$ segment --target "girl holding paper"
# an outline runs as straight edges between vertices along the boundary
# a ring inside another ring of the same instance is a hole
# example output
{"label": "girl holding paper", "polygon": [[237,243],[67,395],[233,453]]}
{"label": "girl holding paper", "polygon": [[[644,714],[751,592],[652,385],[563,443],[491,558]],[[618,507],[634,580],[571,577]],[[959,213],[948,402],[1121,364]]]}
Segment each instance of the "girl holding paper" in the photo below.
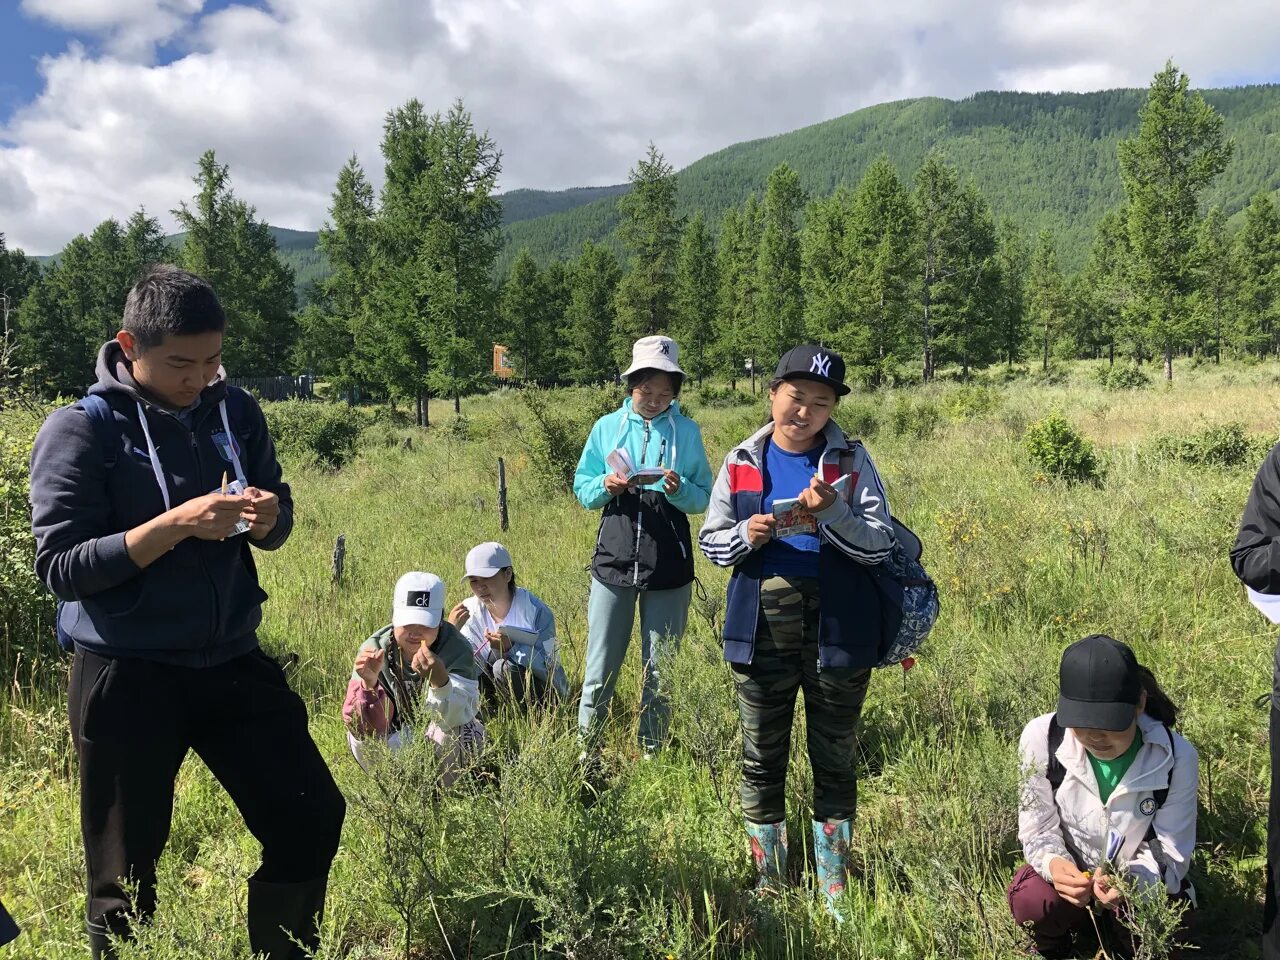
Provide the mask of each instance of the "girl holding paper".
{"label": "girl holding paper", "polygon": [[[855,767],[856,731],[872,668],[880,660],[882,598],[869,569],[888,556],[897,541],[880,480],[867,451],[830,419],[839,397],[848,393],[843,358],[824,348],[803,344],[783,355],[770,386],[771,421],[726,456],[700,536],[700,547],[711,562],[731,568],[723,633],[725,657],[733,667],[743,736],[742,806],[761,889],[776,886],[783,876],[786,858],[785,789],[795,697],[803,689],[814,788],[812,824],[819,884],[832,914],[846,879],[857,786]],[[800,511],[780,538],[774,504],[792,499]],[[838,495],[836,484],[847,487],[848,497]]]}
{"label": "girl holding paper", "polygon": [[1196,838],[1198,760],[1195,748],[1172,729],[1178,710],[1160,688],[1151,672],[1138,664],[1130,647],[1107,636],[1091,635],[1069,646],[1060,663],[1060,693],[1056,712],[1033,719],[1022,732],[1019,750],[1027,777],[1021,792],[1018,835],[1027,861],[1007,888],[1010,907],[1016,922],[1030,932],[1036,951],[1043,957],[1074,957],[1072,935],[1094,931],[1088,912],[1095,905],[1095,919],[1103,931],[1114,925],[1112,911],[1122,908],[1122,894],[1115,884],[1117,874],[1145,887],[1163,887],[1169,895],[1195,904],[1195,895],[1187,876]]}
{"label": "girl holding paper", "polygon": [[470,643],[480,671],[481,691],[491,704],[506,699],[522,708],[530,702],[546,702],[553,693],[560,698],[568,697],[568,684],[558,658],[555,617],[545,603],[531,592],[517,585],[511,556],[504,546],[493,541],[477,545],[468,554],[464,570],[473,594],[453,608],[448,619]]}
{"label": "girl holding paper", "polygon": [[[692,541],[687,514],[705,511],[713,481],[698,425],[680,413],[677,399],[684,379],[675,342],[666,336],[649,336],[634,343],[632,363],[624,373],[629,392],[621,407],[595,423],[575,471],[574,493],[586,509],[603,509],[593,561],[589,600],[587,652],[579,721],[585,759],[593,760],[598,737],[630,641],[637,605],[640,615],[643,680],[639,741],[646,755],[659,749],[667,736],[668,708],[659,683],[660,662],[666,649],[676,650],[685,630],[694,574]],[[662,469],[661,477],[636,476],[630,467],[640,471]],[[629,472],[624,477],[609,462],[611,457]],[[627,458],[613,456],[622,449]]]}

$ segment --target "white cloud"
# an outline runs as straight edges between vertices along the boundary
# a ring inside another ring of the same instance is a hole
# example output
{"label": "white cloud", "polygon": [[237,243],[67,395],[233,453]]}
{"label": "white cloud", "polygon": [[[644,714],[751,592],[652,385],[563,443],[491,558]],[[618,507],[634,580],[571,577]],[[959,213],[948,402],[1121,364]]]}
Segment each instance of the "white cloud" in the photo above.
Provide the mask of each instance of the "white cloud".
{"label": "white cloud", "polygon": [[25,13],[69,30],[96,34],[104,39],[107,48],[113,55],[149,61],[154,53],[155,45],[173,39],[203,9],[203,0],[22,0],[21,8]]}
{"label": "white cloud", "polygon": [[[1270,18],[1270,0],[1240,0],[1206,12],[1188,0],[1082,0],[1050,6],[1030,0],[898,0],[891,4],[833,4],[823,0],[793,0],[784,6],[764,0],[377,0],[285,0],[202,13],[202,0],[23,0],[27,12],[107,39],[106,52],[95,56],[76,44],[41,63],[45,89],[0,129],[0,230],[32,252],[50,252],[107,216],[125,217],[141,203],[170,227],[169,209],[191,194],[195,159],[209,146],[230,166],[235,190],[274,224],[313,229],[322,223],[338,168],[354,150],[376,183],[382,168],[377,146],[385,113],[414,95],[435,111],[459,96],[504,151],[503,188],[618,183],[652,139],[678,167],[736,141],[778,133],[885,100],[924,95],[959,97],[991,88],[1053,90],[1145,85],[1169,55],[1200,84],[1271,72],[1280,52],[1280,35],[1257,27]],[[179,37],[186,55],[166,65],[152,65],[145,51]]]}

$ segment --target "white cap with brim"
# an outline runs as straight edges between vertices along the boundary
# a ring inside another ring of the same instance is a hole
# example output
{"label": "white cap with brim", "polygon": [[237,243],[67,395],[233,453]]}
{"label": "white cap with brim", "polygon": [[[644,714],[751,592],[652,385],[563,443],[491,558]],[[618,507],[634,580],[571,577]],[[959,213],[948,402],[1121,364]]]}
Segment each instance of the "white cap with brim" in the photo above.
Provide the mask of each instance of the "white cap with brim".
{"label": "white cap with brim", "polygon": [[684,376],[684,372],[678,364],[678,346],[673,339],[660,335],[640,338],[633,346],[631,365],[621,374],[625,377],[639,370],[652,369]]}
{"label": "white cap with brim", "polygon": [[435,574],[415,571],[403,575],[396,583],[394,595],[392,625],[398,627],[416,624],[431,628],[438,627],[441,622],[445,596],[445,586],[442,580]]}
{"label": "white cap with brim", "polygon": [[470,550],[466,558],[465,567],[466,576],[486,578],[497,575],[500,571],[513,565],[511,556],[504,546],[496,542],[487,542],[478,545]]}

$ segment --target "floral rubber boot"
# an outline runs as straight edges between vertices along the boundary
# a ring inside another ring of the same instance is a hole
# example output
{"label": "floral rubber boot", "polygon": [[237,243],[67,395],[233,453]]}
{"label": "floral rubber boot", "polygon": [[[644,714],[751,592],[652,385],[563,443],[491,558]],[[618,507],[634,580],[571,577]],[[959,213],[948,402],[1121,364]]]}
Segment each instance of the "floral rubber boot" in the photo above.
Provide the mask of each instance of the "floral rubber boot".
{"label": "floral rubber boot", "polygon": [[851,820],[812,821],[815,861],[818,884],[822,892],[828,913],[838,920],[844,919],[835,907],[836,901],[843,895],[848,875],[849,853],[851,845]]}
{"label": "floral rubber boot", "polygon": [[777,889],[781,886],[786,865],[787,849],[786,821],[775,823],[755,823],[748,820],[745,824],[750,842],[752,857],[757,873],[756,891]]}

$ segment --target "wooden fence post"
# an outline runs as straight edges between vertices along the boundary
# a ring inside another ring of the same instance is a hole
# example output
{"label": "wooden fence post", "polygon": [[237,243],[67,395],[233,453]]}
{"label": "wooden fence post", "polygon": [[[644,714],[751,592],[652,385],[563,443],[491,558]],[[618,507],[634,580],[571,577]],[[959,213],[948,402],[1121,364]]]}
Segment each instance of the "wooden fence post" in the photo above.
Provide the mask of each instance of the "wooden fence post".
{"label": "wooden fence post", "polygon": [[341,582],[343,575],[345,563],[345,535],[338,535],[332,557],[332,581],[335,585]]}
{"label": "wooden fence post", "polygon": [[501,531],[507,531],[509,524],[506,476],[504,459],[499,456],[498,461],[499,484],[498,498],[500,517],[500,527]]}

